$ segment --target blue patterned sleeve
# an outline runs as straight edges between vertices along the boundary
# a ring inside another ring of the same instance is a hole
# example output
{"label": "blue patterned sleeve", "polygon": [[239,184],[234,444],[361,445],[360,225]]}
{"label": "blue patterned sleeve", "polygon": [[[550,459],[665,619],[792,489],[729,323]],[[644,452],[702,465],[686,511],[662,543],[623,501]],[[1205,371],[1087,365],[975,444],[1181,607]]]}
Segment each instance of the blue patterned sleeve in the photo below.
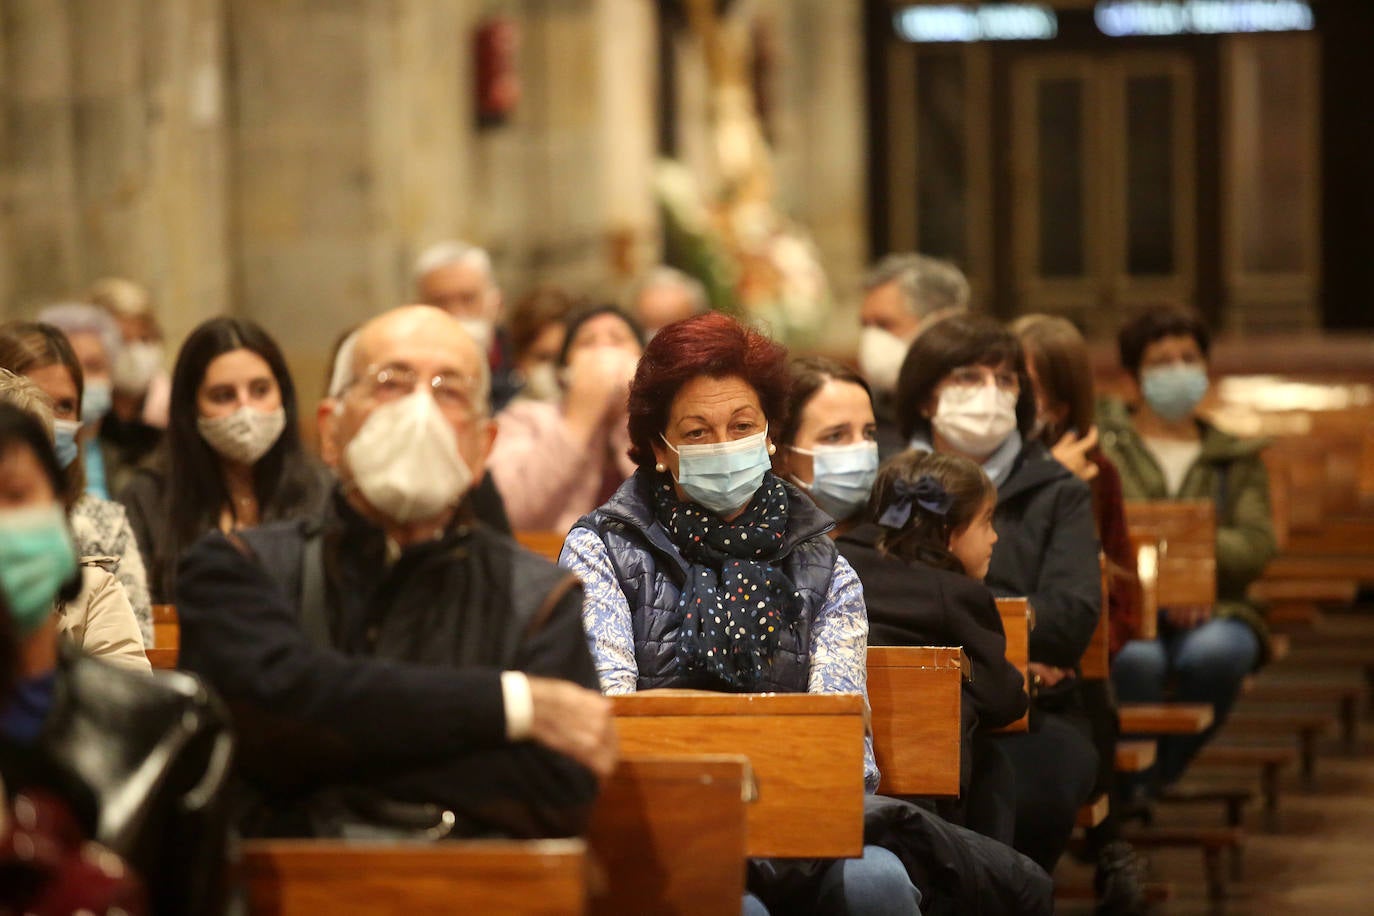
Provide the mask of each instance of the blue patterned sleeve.
{"label": "blue patterned sleeve", "polygon": [[592,531],[579,528],[571,531],[565,541],[559,559],[559,564],[582,580],[584,590],[583,623],[604,695],[626,694],[636,692],[638,675],[630,607],[615,575],[603,541]]}
{"label": "blue patterned sleeve", "polygon": [[[866,687],[866,660],[868,621],[861,583],[852,567],[843,557],[837,557],[825,603],[813,627],[811,661],[808,690],[812,693],[859,693],[868,702]],[[865,736],[864,767],[865,787],[870,794],[876,792],[880,777],[874,754],[871,736]]]}

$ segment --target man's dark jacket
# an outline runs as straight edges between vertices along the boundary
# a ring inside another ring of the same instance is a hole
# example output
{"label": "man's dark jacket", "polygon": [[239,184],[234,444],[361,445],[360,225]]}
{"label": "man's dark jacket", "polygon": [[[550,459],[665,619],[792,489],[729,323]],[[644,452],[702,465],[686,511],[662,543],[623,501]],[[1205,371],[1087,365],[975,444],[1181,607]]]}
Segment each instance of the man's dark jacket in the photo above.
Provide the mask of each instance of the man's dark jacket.
{"label": "man's dark jacket", "polygon": [[[177,599],[181,628],[181,666],[203,676],[229,702],[241,740],[240,772],[257,805],[244,826],[249,832],[294,833],[321,830],[319,811],[338,807],[333,795],[442,806],[456,815],[458,833],[470,835],[551,836],[577,833],[595,796],[595,777],[573,762],[531,742],[508,743],[500,675],[503,669],[565,679],[595,690],[598,681],[581,626],[582,588],[563,571],[463,515],[442,538],[406,549],[389,565],[384,534],[357,514],[337,492],[320,517],[268,525],[231,539],[214,532],[184,555],[178,572]],[[318,537],[328,646],[302,629],[303,562],[310,540]]]}

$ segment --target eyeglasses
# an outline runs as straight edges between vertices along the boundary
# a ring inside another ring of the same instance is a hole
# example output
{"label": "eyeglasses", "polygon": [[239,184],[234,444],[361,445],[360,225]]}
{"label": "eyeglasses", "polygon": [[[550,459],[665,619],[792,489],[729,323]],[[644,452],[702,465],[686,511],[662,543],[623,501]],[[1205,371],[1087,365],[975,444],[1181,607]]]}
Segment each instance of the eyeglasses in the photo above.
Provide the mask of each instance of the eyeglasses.
{"label": "eyeglasses", "polygon": [[[380,404],[398,400],[414,392],[422,379],[421,374],[412,367],[402,364],[392,364],[376,368],[370,368],[354,382],[362,384],[368,395]],[[475,378],[457,373],[439,373],[426,380],[437,405],[446,413],[465,416],[477,413],[479,381]]]}
{"label": "eyeglasses", "polygon": [[1001,390],[1019,393],[1020,387],[1017,373],[1010,370],[997,370],[983,366],[964,366],[952,370],[948,377],[949,383],[957,387],[981,387],[991,383]]}

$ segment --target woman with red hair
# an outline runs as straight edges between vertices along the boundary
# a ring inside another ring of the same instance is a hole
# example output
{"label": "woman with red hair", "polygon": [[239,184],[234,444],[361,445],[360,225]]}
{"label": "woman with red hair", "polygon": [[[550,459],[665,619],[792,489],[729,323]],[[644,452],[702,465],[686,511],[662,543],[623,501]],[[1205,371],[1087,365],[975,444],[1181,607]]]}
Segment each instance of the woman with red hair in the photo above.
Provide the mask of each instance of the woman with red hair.
{"label": "woman with red hair", "polygon": [[[568,535],[559,561],[585,584],[584,623],[605,694],[623,694],[650,688],[684,687],[732,692],[865,693],[867,622],[860,582],[827,535],[834,523],[797,489],[772,473],[770,431],[783,429],[790,385],[786,350],[722,314],[706,314],[667,326],[648,343],[628,394],[628,425],[636,471],[607,503],[582,518]],[[873,844],[857,859],[809,864],[801,868],[774,862],[751,862],[746,912],[918,913],[921,896],[896,853]],[[869,739],[865,741],[865,785],[871,794],[880,780]]]}

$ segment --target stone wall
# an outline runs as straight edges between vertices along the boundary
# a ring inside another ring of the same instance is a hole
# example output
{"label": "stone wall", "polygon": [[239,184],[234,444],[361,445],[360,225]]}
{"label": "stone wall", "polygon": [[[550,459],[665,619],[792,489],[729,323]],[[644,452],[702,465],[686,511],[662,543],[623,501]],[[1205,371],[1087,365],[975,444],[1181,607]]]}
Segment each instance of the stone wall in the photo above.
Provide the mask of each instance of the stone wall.
{"label": "stone wall", "polygon": [[[337,331],[409,297],[409,262],[429,242],[459,236],[491,248],[502,283],[513,297],[538,282],[560,283],[604,297],[619,296],[632,276],[658,257],[657,214],[650,185],[656,148],[658,16],[649,0],[6,0],[0,4],[0,317],[27,315],[46,302],[75,295],[101,274],[125,274],[150,285],[172,341],[209,315],[230,311],[258,319],[278,337],[311,393]],[[782,46],[778,74],[780,203],[812,229],[840,294],[849,289],[863,261],[863,155],[858,0],[757,0],[775,17]],[[484,16],[508,15],[519,25],[522,99],[508,124],[479,128],[474,113],[473,31]]]}

